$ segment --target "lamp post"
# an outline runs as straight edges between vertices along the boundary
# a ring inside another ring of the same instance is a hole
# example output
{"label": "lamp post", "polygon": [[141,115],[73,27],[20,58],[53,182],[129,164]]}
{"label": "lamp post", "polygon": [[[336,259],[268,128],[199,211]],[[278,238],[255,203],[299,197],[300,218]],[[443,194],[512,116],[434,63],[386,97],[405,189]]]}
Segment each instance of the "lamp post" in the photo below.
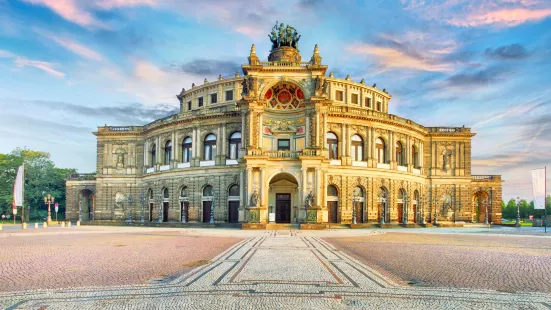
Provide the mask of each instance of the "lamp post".
{"label": "lamp post", "polygon": [[381,202],[382,210],[382,215],[380,220],[380,224],[385,224],[386,210],[386,192],[382,191],[379,191],[378,195],[379,199],[379,202]]}
{"label": "lamp post", "polygon": [[[52,196],[48,193],[44,198],[44,203],[48,205],[48,212],[47,223],[50,223],[51,221],[51,204],[55,203],[54,202],[54,197]],[[80,206],[80,201],[79,204]]]}
{"label": "lamp post", "polygon": [[433,223],[436,225],[438,225],[438,202],[439,202],[438,198],[434,197],[434,219]]}
{"label": "lamp post", "polygon": [[146,200],[146,196],[144,192],[142,192],[140,196],[140,202],[142,207],[141,210],[141,216],[140,220],[143,224],[144,220],[144,211]]}
{"label": "lamp post", "polygon": [[[520,227],[520,204],[519,202],[521,201],[517,201],[517,207],[516,222],[515,226],[518,227]],[[519,197],[516,198],[519,199]]]}
{"label": "lamp post", "polygon": [[128,197],[129,213],[129,217],[128,222],[131,223],[132,223],[132,215],[133,207],[132,209],[133,198],[131,194],[130,193]]}
{"label": "lamp post", "polygon": [[163,195],[162,194],[158,194],[157,197],[158,197],[157,201],[159,202],[159,210],[158,219],[158,223],[162,223],[163,219],[164,207]]}
{"label": "lamp post", "polygon": [[420,212],[420,223],[421,225],[425,225],[425,221],[424,206],[423,202],[425,197],[424,194],[420,194],[418,203],[420,206],[421,211]]}
{"label": "lamp post", "polygon": [[185,201],[188,199],[185,197],[181,196],[180,195],[179,200],[181,203],[181,208],[182,212],[181,217],[181,223],[185,224],[187,219],[186,218],[186,210]]}

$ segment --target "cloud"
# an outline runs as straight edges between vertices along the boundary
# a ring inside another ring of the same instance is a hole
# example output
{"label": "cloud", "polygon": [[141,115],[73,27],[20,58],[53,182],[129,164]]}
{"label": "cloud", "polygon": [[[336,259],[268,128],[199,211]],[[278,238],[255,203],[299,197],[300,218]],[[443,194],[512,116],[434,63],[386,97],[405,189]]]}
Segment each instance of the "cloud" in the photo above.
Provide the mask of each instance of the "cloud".
{"label": "cloud", "polygon": [[100,1],[96,1],[95,5],[103,9],[108,9],[124,7],[133,6],[155,6],[159,4],[159,1],[155,0],[98,0]]}
{"label": "cloud", "polygon": [[507,68],[502,66],[493,66],[472,72],[468,72],[456,74],[449,77],[446,81],[446,85],[453,87],[482,87],[494,83],[501,81],[505,78],[510,71],[511,70]]}
{"label": "cloud", "polygon": [[515,8],[510,9],[507,8],[503,9],[498,9],[494,11],[482,12],[471,12],[464,16],[451,18],[446,21],[454,26],[474,27],[486,25],[491,25],[506,26],[510,27],[519,25],[528,22],[541,20],[551,16],[551,8],[547,9],[537,9]]}
{"label": "cloud", "polygon": [[58,71],[53,68],[54,64],[49,62],[34,60],[30,60],[23,57],[16,57],[14,61],[14,64],[18,67],[23,68],[28,66],[37,68],[55,77],[59,78],[63,78],[65,77],[65,73]]}
{"label": "cloud", "polygon": [[76,0],[22,0],[31,4],[44,6],[55,12],[62,17],[67,20],[85,27],[108,28],[107,25],[97,19],[89,12],[88,12],[86,7],[82,6],[82,3]]}
{"label": "cloud", "polygon": [[200,59],[196,59],[189,62],[179,65],[175,64],[171,64],[170,69],[173,70],[182,72],[202,76],[211,76],[221,74],[224,76],[227,75],[233,75],[234,72],[241,72],[241,65],[236,62],[221,60]]}
{"label": "cloud", "polygon": [[529,56],[529,52],[521,45],[516,43],[514,44],[506,45],[498,47],[494,49],[490,48],[486,49],[484,54],[488,57],[501,60],[518,60],[526,58]]}
{"label": "cloud", "polygon": [[9,51],[4,50],[0,50],[0,58],[12,58],[17,56]]}
{"label": "cloud", "polygon": [[66,37],[62,37],[48,32],[40,29],[33,29],[38,33],[44,36],[60,45],[71,52],[87,59],[96,61],[100,61],[105,58],[99,53],[77,42]]}

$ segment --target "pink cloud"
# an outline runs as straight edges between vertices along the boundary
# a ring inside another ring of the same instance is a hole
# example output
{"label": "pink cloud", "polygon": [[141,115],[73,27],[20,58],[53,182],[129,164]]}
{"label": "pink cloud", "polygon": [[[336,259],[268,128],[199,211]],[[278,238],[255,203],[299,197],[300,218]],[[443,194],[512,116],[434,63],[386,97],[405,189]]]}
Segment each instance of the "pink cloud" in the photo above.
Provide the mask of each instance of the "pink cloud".
{"label": "pink cloud", "polygon": [[94,18],[86,9],[79,5],[78,1],[74,0],[22,0],[35,5],[40,5],[45,6],[52,10],[65,19],[85,27],[93,27],[106,28],[107,26],[100,21]]}
{"label": "pink cloud", "polygon": [[43,71],[55,77],[60,78],[64,78],[66,74],[59,71],[58,71],[53,68],[53,63],[42,61],[35,60],[31,60],[21,57],[16,57],[15,61],[14,62],[17,67],[23,68],[28,66],[30,67],[34,67]]}
{"label": "pink cloud", "polygon": [[100,61],[104,59],[102,55],[95,51],[81,44],[67,38],[63,38],[46,33],[42,33],[46,36],[66,49],[78,55],[91,60]]}
{"label": "pink cloud", "polygon": [[537,9],[515,8],[513,9],[500,9],[495,11],[483,12],[472,12],[466,16],[448,19],[447,22],[456,26],[466,26],[473,27],[486,25],[490,25],[515,26],[528,22],[541,20],[551,16],[551,9]]}
{"label": "pink cloud", "polygon": [[104,9],[109,9],[122,7],[133,6],[155,6],[159,4],[157,0],[100,0],[95,3],[95,5]]}

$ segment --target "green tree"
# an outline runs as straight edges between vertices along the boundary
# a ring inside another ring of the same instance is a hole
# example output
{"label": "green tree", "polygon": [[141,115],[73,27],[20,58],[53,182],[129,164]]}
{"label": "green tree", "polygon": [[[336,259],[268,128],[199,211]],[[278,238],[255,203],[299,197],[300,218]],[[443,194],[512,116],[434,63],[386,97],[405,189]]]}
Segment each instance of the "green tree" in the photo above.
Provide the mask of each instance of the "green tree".
{"label": "green tree", "polygon": [[515,200],[516,199],[511,198],[507,203],[507,205],[504,204],[504,202],[502,202],[502,217],[506,219],[516,219],[517,209],[517,204]]}
{"label": "green tree", "polygon": [[50,158],[50,154],[45,152],[17,148],[9,154],[0,154],[0,214],[11,214],[11,207],[13,196],[12,191],[18,167],[24,163],[25,165],[25,208],[30,207],[30,219],[43,219],[47,214],[47,207],[43,201],[44,195],[48,193],[55,197],[55,200],[60,206],[59,214],[64,214],[65,206],[65,179],[68,174],[77,172],[75,169],[68,169],[56,168],[54,163]]}

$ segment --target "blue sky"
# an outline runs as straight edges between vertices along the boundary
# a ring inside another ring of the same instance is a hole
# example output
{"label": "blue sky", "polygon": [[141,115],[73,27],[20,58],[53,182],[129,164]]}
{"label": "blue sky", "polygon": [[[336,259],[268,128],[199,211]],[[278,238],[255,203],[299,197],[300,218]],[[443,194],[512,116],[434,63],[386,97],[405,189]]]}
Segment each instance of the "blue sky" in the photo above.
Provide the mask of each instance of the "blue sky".
{"label": "blue sky", "polygon": [[[421,0],[325,1],[319,0],[269,1],[213,0],[196,1],[170,0],[0,0],[0,153],[24,146],[50,152],[58,167],[76,167],[81,172],[95,171],[96,138],[90,133],[100,125],[140,125],[174,112],[178,105],[175,95],[184,87],[222,76],[232,76],[246,60],[251,44],[255,43],[260,59],[266,59],[270,48],[268,34],[275,21],[293,25],[302,35],[299,47],[304,59],[309,59],[315,44],[319,44],[322,60],[337,77],[349,75],[353,79],[386,88],[393,97],[390,103],[390,113],[409,118],[425,126],[467,126],[477,133],[473,140],[473,174],[502,174],[504,179],[504,200],[517,196],[532,199],[529,170],[551,164],[551,0]],[[548,173],[548,192],[551,192],[551,173]]]}

